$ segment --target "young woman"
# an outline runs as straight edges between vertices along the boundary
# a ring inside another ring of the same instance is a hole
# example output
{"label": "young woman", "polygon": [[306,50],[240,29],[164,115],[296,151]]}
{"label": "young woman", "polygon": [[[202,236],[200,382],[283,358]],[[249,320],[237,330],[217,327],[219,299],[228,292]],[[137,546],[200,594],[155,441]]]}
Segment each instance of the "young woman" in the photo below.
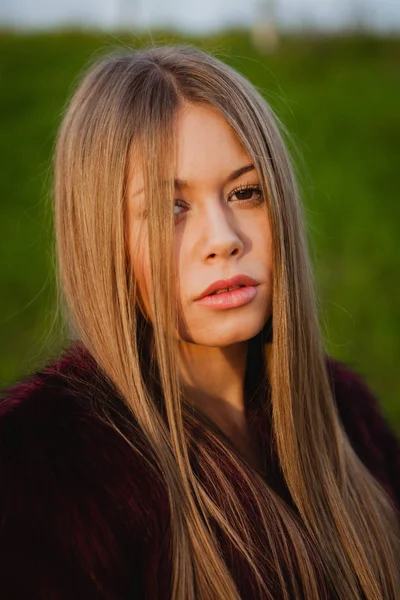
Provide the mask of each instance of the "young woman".
{"label": "young woman", "polygon": [[290,599],[390,600],[400,598],[400,448],[371,393],[354,372],[324,355],[299,202],[291,165],[272,112],[248,81],[213,57],[191,48],[165,47],[123,54],[99,61],[86,75],[70,102],[59,133],[55,161],[55,223],[60,286],[73,342],[60,358],[6,393],[0,405],[0,594],[6,599],[124,599],[135,598],[187,600]]}

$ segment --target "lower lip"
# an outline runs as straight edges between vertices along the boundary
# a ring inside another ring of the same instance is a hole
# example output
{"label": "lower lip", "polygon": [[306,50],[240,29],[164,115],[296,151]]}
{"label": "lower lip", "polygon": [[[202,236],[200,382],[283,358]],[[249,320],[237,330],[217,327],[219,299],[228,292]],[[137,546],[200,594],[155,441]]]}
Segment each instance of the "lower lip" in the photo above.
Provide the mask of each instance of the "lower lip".
{"label": "lower lip", "polygon": [[257,292],[257,286],[245,286],[234,290],[210,295],[209,295],[197,300],[197,303],[214,309],[226,309],[239,307],[247,304],[254,298]]}

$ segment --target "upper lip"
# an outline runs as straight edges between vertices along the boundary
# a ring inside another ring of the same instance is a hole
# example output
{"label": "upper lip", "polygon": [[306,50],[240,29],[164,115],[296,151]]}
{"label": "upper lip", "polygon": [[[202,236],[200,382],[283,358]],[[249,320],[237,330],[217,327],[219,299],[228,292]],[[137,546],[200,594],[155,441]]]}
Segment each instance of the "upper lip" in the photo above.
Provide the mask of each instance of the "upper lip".
{"label": "upper lip", "polygon": [[244,274],[238,274],[228,279],[224,279],[218,280],[214,282],[205,289],[197,299],[198,300],[217,291],[228,288],[235,287],[239,285],[246,286],[254,286],[259,284],[256,280],[249,276]]}

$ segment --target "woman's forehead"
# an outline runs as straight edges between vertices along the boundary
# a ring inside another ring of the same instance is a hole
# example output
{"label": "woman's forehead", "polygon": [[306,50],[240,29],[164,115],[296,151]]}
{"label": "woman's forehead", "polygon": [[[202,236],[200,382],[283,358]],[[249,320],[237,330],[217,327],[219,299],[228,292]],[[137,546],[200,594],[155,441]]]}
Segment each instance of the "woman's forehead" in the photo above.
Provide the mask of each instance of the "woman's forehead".
{"label": "woman's forehead", "polygon": [[214,108],[202,105],[188,105],[178,114],[177,123],[176,175],[179,180],[185,181],[189,185],[196,186],[214,178],[218,180],[226,180],[231,172],[253,162],[243,147],[234,131],[221,114]]}
{"label": "woman's forehead", "polygon": [[[175,187],[181,190],[202,187],[209,184],[219,185],[224,182],[234,179],[246,172],[254,170],[254,165],[252,159],[239,140],[232,128],[220,113],[215,108],[204,105],[186,105],[177,113],[175,136],[175,153],[170,160],[174,162],[172,175],[174,179]],[[140,148],[135,148],[130,154],[128,179],[133,197],[142,191],[144,186],[144,158],[140,152]]]}

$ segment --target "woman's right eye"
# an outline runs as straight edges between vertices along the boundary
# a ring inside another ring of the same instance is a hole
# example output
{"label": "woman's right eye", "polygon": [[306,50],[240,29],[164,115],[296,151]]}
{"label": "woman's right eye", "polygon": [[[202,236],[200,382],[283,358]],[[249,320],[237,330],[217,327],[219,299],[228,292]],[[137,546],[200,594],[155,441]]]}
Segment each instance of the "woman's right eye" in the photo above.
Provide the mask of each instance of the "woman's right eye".
{"label": "woman's right eye", "polygon": [[179,210],[179,209],[186,208],[186,206],[184,202],[180,200],[175,200],[174,209],[174,216],[177,217],[181,216],[183,213],[184,212]]}

